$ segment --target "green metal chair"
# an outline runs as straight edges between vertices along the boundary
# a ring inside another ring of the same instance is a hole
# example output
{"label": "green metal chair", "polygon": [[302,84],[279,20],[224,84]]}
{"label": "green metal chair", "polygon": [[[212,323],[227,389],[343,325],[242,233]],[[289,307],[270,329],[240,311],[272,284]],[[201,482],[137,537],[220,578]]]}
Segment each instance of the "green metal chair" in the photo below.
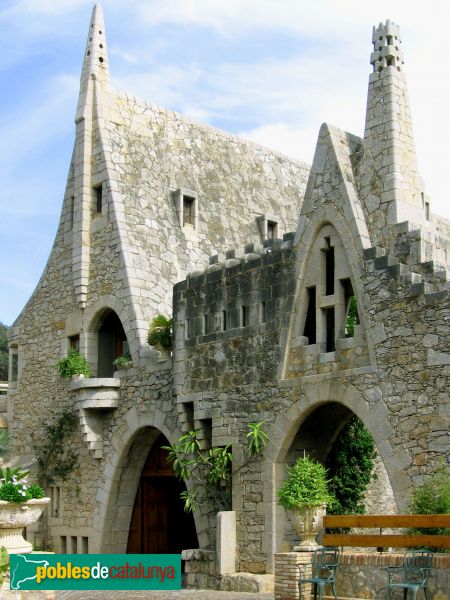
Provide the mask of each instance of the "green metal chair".
{"label": "green metal chair", "polygon": [[402,565],[395,567],[383,567],[388,573],[388,583],[387,587],[388,595],[388,599],[391,600],[393,590],[399,590],[403,589],[403,599],[407,600],[408,590],[410,590],[412,600],[416,599],[419,590],[422,589],[426,600],[428,600],[427,589],[429,574],[432,567],[433,552],[421,550],[414,550],[405,552]]}
{"label": "green metal chair", "polygon": [[339,561],[339,549],[335,547],[323,547],[314,551],[311,564],[302,565],[298,565],[300,572],[298,582],[300,600],[302,599],[302,594],[301,589],[303,584],[312,584],[314,592],[314,600],[317,600],[317,592],[319,592],[319,600],[322,599],[324,588],[327,585],[331,586],[335,599],[338,600],[335,589],[335,584],[336,572]]}

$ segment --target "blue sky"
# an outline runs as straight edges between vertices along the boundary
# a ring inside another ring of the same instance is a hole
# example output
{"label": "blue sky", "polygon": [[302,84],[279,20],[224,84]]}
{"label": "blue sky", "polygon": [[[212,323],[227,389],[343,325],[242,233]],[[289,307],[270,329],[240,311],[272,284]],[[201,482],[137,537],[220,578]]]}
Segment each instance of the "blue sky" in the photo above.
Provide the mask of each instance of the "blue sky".
{"label": "blue sky", "polygon": [[[445,3],[431,2],[426,6],[400,0],[383,0],[373,3],[351,0],[191,0],[103,0],[112,85],[205,122],[311,162],[319,126],[325,121],[362,136],[371,46],[372,25],[389,18],[400,24],[401,28],[419,163],[434,212],[450,218],[450,204],[447,184],[450,92]],[[11,325],[34,289],[46,262],[56,232],[74,138],[74,119],[81,65],[93,2],[84,0],[2,0],[0,4],[0,36],[3,42],[0,57],[0,291],[0,321]]]}

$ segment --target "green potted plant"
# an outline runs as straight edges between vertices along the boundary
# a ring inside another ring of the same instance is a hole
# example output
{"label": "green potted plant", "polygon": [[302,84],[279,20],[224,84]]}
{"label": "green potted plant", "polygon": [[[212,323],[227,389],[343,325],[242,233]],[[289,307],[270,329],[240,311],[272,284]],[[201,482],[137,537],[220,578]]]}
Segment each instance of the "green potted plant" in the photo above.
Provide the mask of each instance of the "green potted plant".
{"label": "green potted plant", "polygon": [[133,364],[131,356],[128,353],[117,357],[113,362],[113,364],[116,368],[118,370],[132,368]]}
{"label": "green potted plant", "polygon": [[305,456],[298,458],[292,467],[287,467],[288,476],[278,491],[278,497],[280,504],[291,512],[291,520],[294,528],[300,539],[300,545],[294,549],[305,550],[313,550],[318,546],[315,539],[321,527],[327,504],[332,504],[334,499],[328,490],[327,470],[318,462]]}
{"label": "green potted plant", "polygon": [[38,484],[28,484],[27,479],[29,472],[16,468],[0,468],[0,547],[5,547],[9,554],[14,553],[28,553],[32,551],[32,545],[23,538],[22,534],[23,528],[28,526],[38,520],[46,504],[50,503],[50,498],[45,497],[44,490]]}
{"label": "green potted plant", "polygon": [[172,350],[172,337],[173,319],[161,314],[157,314],[152,320],[150,324],[147,341],[149,345],[160,351],[169,352]]}
{"label": "green potted plant", "polygon": [[61,377],[64,378],[70,378],[76,375],[81,375],[88,378],[92,377],[92,371],[85,357],[80,354],[75,348],[71,348],[67,357],[63,358],[56,364]]}

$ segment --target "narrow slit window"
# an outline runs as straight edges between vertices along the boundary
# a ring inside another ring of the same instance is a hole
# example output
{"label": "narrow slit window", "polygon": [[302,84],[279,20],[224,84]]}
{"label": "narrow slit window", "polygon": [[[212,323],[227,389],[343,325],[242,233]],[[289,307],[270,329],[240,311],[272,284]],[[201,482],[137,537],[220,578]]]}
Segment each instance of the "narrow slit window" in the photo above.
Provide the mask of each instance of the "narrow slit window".
{"label": "narrow slit window", "polygon": [[60,549],[62,554],[67,554],[67,537],[65,536],[60,536]]}
{"label": "narrow slit window", "polygon": [[78,552],[77,536],[71,536],[71,553],[73,554],[77,554]]}
{"label": "narrow slit window", "polygon": [[13,348],[10,352],[10,378],[9,378],[11,382],[16,382],[18,378],[18,352],[17,348]]}
{"label": "narrow slit window", "polygon": [[209,333],[209,316],[208,314],[204,314],[203,317],[203,335],[205,335]]}
{"label": "narrow slit window", "polygon": [[187,402],[182,404],[183,407],[185,419],[186,427],[188,431],[190,431],[194,429],[194,403],[192,402]]}
{"label": "narrow slit window", "polygon": [[222,312],[222,331],[226,331],[227,329],[227,312],[228,311],[224,310]]}
{"label": "narrow slit window", "polygon": [[208,418],[200,420],[201,429],[201,433],[203,438],[204,444],[204,448],[212,448],[212,419]]}
{"label": "narrow slit window", "polygon": [[243,305],[241,307],[241,327],[246,327],[248,324],[248,310],[247,306]]}
{"label": "narrow slit window", "polygon": [[313,287],[307,288],[307,292],[308,298],[307,297],[308,304],[305,323],[303,335],[308,338],[308,344],[316,344],[316,288],[314,285]]}
{"label": "narrow slit window", "polygon": [[260,305],[260,321],[263,323],[267,322],[266,321],[266,302],[264,301],[262,301]]}
{"label": "narrow slit window", "polygon": [[74,214],[75,204],[75,200],[74,196],[71,196],[69,200],[69,229],[72,230],[74,225]]}
{"label": "narrow slit window", "polygon": [[326,295],[330,295],[334,294],[334,286],[335,266],[335,262],[334,247],[330,243],[330,238],[325,238],[327,245],[325,252],[325,270]]}
{"label": "narrow slit window", "polygon": [[97,214],[101,214],[103,209],[103,190],[102,185],[101,185],[94,188],[95,192],[95,202],[96,202],[95,206],[96,212]]}
{"label": "narrow slit window", "polygon": [[81,554],[88,554],[89,548],[88,537],[83,536],[82,538],[81,536]]}
{"label": "narrow slit window", "polygon": [[334,307],[332,307],[325,309],[325,319],[326,341],[326,352],[335,352],[335,311]]}

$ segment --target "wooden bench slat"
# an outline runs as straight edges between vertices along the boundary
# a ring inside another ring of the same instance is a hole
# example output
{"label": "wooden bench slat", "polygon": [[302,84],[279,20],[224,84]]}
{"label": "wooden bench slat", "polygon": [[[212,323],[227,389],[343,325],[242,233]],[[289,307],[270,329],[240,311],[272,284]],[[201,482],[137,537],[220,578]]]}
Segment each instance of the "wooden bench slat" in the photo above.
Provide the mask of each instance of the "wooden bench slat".
{"label": "wooden bench slat", "polygon": [[325,534],[323,538],[323,544],[327,546],[371,547],[392,547],[397,548],[407,547],[426,546],[440,548],[450,548],[450,535],[416,535],[412,536],[406,535],[390,535],[346,534]]}
{"label": "wooden bench slat", "polygon": [[432,515],[325,515],[323,522],[325,528],[354,527],[365,527],[369,528],[374,527],[386,527],[390,528],[401,527],[411,528],[412,527],[450,527],[450,514],[434,514]]}

